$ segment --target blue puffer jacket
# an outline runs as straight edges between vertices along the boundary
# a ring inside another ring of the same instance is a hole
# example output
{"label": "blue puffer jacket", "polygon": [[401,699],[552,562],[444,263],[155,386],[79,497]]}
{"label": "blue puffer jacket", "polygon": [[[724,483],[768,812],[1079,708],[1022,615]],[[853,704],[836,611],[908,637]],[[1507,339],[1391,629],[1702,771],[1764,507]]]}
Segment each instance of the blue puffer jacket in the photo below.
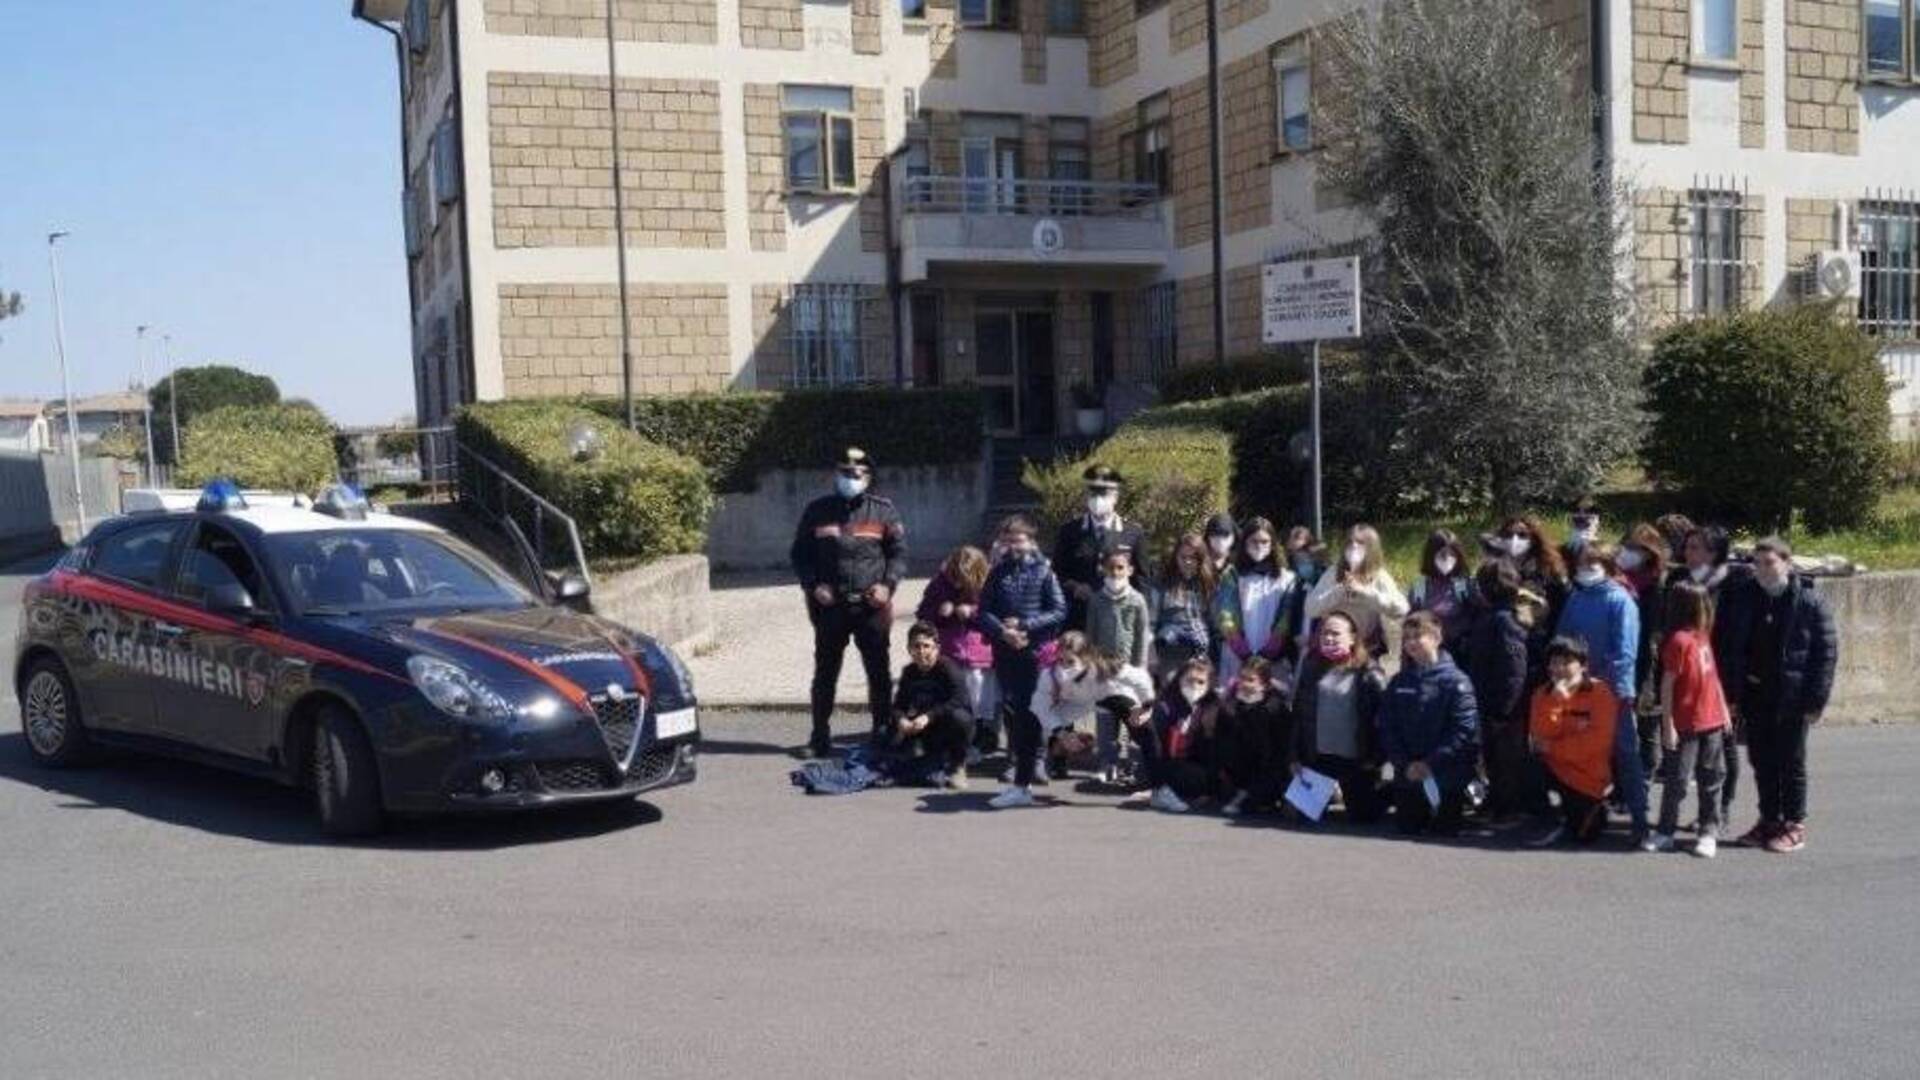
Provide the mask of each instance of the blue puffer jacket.
{"label": "blue puffer jacket", "polygon": [[1595,585],[1575,587],[1566,601],[1558,624],[1557,635],[1584,640],[1590,653],[1589,666],[1591,677],[1606,683],[1623,704],[1633,700],[1637,694],[1636,657],[1639,641],[1639,613],[1637,604],[1626,588],[1615,581],[1607,580]]}
{"label": "blue puffer jacket", "polygon": [[1005,618],[1017,617],[1032,646],[1036,646],[1057,636],[1067,616],[1067,605],[1059,582],[1049,562],[1042,556],[1035,554],[1024,559],[1005,557],[992,568],[982,592],[979,621],[991,640],[998,642],[1003,631]]}
{"label": "blue puffer jacket", "polygon": [[1444,651],[1435,663],[1422,669],[1405,663],[1388,685],[1379,716],[1380,739],[1388,761],[1400,776],[1412,761],[1426,761],[1440,788],[1459,791],[1474,777],[1479,745],[1479,718],[1472,683]]}

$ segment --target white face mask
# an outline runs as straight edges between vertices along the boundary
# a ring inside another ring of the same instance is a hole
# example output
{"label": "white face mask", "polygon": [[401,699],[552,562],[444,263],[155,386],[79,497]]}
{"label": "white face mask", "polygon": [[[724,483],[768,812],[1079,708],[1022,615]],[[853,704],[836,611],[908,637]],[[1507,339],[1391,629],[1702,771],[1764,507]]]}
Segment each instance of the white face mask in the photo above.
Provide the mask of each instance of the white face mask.
{"label": "white face mask", "polygon": [[1434,568],[1441,577],[1451,576],[1458,563],[1453,555],[1443,552],[1435,556],[1433,562]]}
{"label": "white face mask", "polygon": [[1273,545],[1269,542],[1254,542],[1246,545],[1246,553],[1253,562],[1264,562],[1271,554]]}
{"label": "white face mask", "polygon": [[1636,549],[1629,548],[1621,551],[1618,556],[1618,564],[1622,570],[1631,571],[1641,567],[1645,557]]}
{"label": "white face mask", "polygon": [[1787,588],[1789,576],[1784,570],[1770,572],[1760,564],[1756,562],[1754,568],[1755,578],[1758,583],[1769,596],[1778,596]]}
{"label": "white face mask", "polygon": [[1348,569],[1358,570],[1366,560],[1367,550],[1365,546],[1359,543],[1349,544],[1345,551],[1345,559]]}
{"label": "white face mask", "polygon": [[1084,666],[1076,662],[1063,662],[1057,666],[1057,673],[1062,680],[1069,681],[1077,680],[1085,671]]}
{"label": "white face mask", "polygon": [[1206,695],[1206,687],[1201,684],[1182,682],[1181,687],[1181,696],[1190,704],[1196,703]]}
{"label": "white face mask", "polygon": [[1514,559],[1524,559],[1530,551],[1532,545],[1530,537],[1525,536],[1516,536],[1508,539],[1506,543],[1508,552]]}
{"label": "white face mask", "polygon": [[1596,585],[1604,581],[1606,577],[1604,569],[1597,566],[1586,566],[1578,570],[1575,575],[1575,582],[1584,587]]}
{"label": "white face mask", "polygon": [[1217,536],[1208,538],[1207,543],[1212,555],[1217,559],[1224,559],[1230,552],[1233,540],[1230,536]]}
{"label": "white face mask", "polygon": [[1125,593],[1130,585],[1130,577],[1126,575],[1109,575],[1104,578],[1106,590],[1116,595]]}
{"label": "white face mask", "polygon": [[1104,519],[1113,515],[1117,508],[1117,494],[1110,492],[1088,494],[1085,504],[1088,512],[1095,519]]}
{"label": "white face mask", "polygon": [[1689,577],[1697,584],[1703,584],[1707,582],[1714,572],[1714,567],[1710,565],[1704,565],[1689,569]]}
{"label": "white face mask", "polygon": [[867,490],[870,480],[866,477],[853,477],[842,474],[836,475],[834,483],[836,492],[843,498],[852,499],[861,495]]}

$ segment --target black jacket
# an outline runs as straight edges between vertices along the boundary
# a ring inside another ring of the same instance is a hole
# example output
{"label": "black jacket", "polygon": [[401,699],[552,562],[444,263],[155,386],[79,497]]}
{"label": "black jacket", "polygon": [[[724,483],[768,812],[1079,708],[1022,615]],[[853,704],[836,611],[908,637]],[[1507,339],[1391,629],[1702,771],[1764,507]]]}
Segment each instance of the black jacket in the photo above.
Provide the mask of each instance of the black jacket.
{"label": "black jacket", "polygon": [[1484,723],[1492,725],[1527,724],[1530,663],[1528,634],[1510,607],[1480,611],[1469,636],[1467,670]]}
{"label": "black jacket", "polygon": [[933,667],[924,671],[912,663],[907,664],[898,678],[893,705],[895,716],[908,717],[923,715],[949,717],[972,723],[971,703],[964,675],[953,660],[942,656]]}
{"label": "black jacket", "polygon": [[806,507],[798,524],[790,553],[793,570],[802,588],[810,592],[822,583],[836,590],[842,602],[855,600],[873,584],[885,584],[892,591],[907,574],[907,554],[904,525],[891,500],[869,493],[850,500],[834,494],[816,499]]}
{"label": "black jacket", "polygon": [[1732,708],[1745,711],[1755,707],[1766,707],[1776,717],[1816,716],[1825,710],[1830,699],[1837,662],[1838,644],[1836,624],[1826,603],[1809,579],[1796,575],[1789,579],[1785,620],[1780,633],[1778,700],[1771,702],[1751,702],[1749,690],[1761,684],[1763,673],[1750,669],[1750,645],[1760,619],[1765,615],[1769,598],[1756,579],[1750,577],[1725,586],[1715,632],[1716,657]]}
{"label": "black jacket", "polygon": [[1258,704],[1249,705],[1241,702],[1231,692],[1220,697],[1219,724],[1241,767],[1264,774],[1277,772],[1283,767],[1293,740],[1293,713],[1275,686]]}
{"label": "black jacket", "polygon": [[1052,564],[1068,603],[1067,627],[1084,630],[1088,598],[1103,585],[1102,560],[1113,551],[1124,547],[1133,554],[1133,585],[1145,595],[1149,581],[1145,574],[1148,558],[1143,530],[1121,518],[1119,530],[1096,530],[1085,514],[1068,522],[1059,529],[1052,556]]}
{"label": "black jacket", "polygon": [[[1289,761],[1296,763],[1310,762],[1317,754],[1317,709],[1320,679],[1328,670],[1328,663],[1315,650],[1308,653],[1302,661],[1293,703],[1293,743]],[[1378,726],[1379,713],[1387,681],[1377,662],[1372,662],[1360,672],[1357,688],[1358,736],[1361,763],[1374,766],[1381,762]]]}

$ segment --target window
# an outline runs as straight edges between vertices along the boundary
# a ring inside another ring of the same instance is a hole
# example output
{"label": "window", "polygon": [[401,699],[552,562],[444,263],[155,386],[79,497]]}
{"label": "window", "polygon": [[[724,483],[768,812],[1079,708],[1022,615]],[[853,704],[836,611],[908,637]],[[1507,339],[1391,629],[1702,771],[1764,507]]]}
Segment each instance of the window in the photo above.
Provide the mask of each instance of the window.
{"label": "window", "polygon": [[1304,151],[1311,146],[1310,104],[1311,98],[1311,69],[1307,46],[1303,39],[1276,46],[1271,56],[1276,108],[1276,147],[1288,151]]}
{"label": "window", "polygon": [[1867,201],[1860,204],[1859,223],[1862,236],[1859,317],[1862,329],[1875,336],[1910,339],[1920,338],[1920,202]]}
{"label": "window", "polygon": [[92,566],[93,572],[105,577],[149,588],[157,588],[164,576],[171,547],[185,526],[186,521],[176,519],[145,524],[123,529],[106,538],[98,545]]}
{"label": "window", "polygon": [[1018,0],[960,0],[959,7],[960,21],[964,26],[1012,30],[1018,28]]}
{"label": "window", "polygon": [[1082,0],[1049,0],[1048,9],[1048,29],[1050,33],[1061,34],[1079,34],[1084,32],[1084,13]]}
{"label": "window", "polygon": [[901,0],[901,13],[903,18],[913,20],[925,19],[926,15],[926,0]]}
{"label": "window", "polygon": [[1920,80],[1920,0],[1863,0],[1863,42],[1865,75],[1870,79],[1895,80]]}
{"label": "window", "polygon": [[1090,190],[1085,184],[1091,177],[1089,135],[1090,126],[1086,119],[1055,117],[1050,120],[1048,176],[1058,185],[1053,193],[1052,205],[1055,211],[1064,214],[1083,214],[1089,209]]}
{"label": "window", "polygon": [[1689,275],[1691,288],[1689,311],[1700,314],[1717,314],[1740,309],[1743,305],[1743,287],[1747,271],[1741,246],[1742,200],[1738,192],[1695,190],[1690,193],[1691,226]]}
{"label": "window", "polygon": [[431,26],[428,0],[408,0],[404,15],[403,34],[409,49],[416,56],[424,56],[430,51],[430,34]]}
{"label": "window", "polygon": [[293,607],[308,615],[343,614],[437,608],[505,609],[529,606],[532,597],[479,554],[454,538],[411,530],[349,527],[340,529],[270,534],[263,540],[268,563]]}
{"label": "window", "polygon": [[809,86],[787,86],[783,88],[783,125],[789,189],[796,192],[853,191],[856,185],[852,90],[845,87]]}
{"label": "window", "polygon": [[457,145],[458,131],[450,115],[435,129],[431,144],[431,165],[435,199],[438,204],[445,205],[457,201],[461,192],[461,183]]}
{"label": "window", "polygon": [[1692,0],[1692,54],[1695,59],[1732,63],[1738,60],[1738,0]]}
{"label": "window", "polygon": [[211,589],[225,585],[240,585],[258,605],[266,605],[269,599],[253,559],[237,538],[223,528],[211,525],[201,525],[184,559],[175,586],[175,592],[189,601],[203,603]]}
{"label": "window", "polygon": [[863,382],[864,374],[862,351],[859,286],[834,284],[794,285],[789,305],[792,368],[791,379],[794,386],[836,386]]}
{"label": "window", "polygon": [[1135,146],[1137,158],[1136,177],[1140,182],[1153,184],[1161,194],[1167,193],[1170,185],[1171,140],[1170,99],[1168,94],[1162,93],[1140,102],[1137,111],[1138,119]]}
{"label": "window", "polygon": [[1166,281],[1146,287],[1142,296],[1146,327],[1143,337],[1144,349],[1144,367],[1149,377],[1155,380],[1172,371],[1177,363],[1178,336],[1177,332],[1176,281]]}

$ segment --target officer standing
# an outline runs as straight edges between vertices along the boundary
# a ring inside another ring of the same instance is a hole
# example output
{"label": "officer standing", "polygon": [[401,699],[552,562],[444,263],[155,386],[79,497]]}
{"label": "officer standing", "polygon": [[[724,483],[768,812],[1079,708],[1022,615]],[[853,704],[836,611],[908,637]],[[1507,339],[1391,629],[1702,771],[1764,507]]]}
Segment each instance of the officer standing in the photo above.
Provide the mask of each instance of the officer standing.
{"label": "officer standing", "polygon": [[867,677],[873,730],[886,731],[891,719],[889,648],[893,593],[906,572],[905,529],[891,500],[869,493],[873,465],[864,450],[850,446],[836,463],[835,492],[812,501],[802,514],[789,555],[802,590],[815,633],[815,662],[811,689],[812,729],[808,747],[809,756],[824,757],[831,753],[830,720],[846,647],[850,639],[858,650]]}
{"label": "officer standing", "polygon": [[1086,514],[1065,523],[1057,534],[1052,563],[1068,602],[1067,629],[1085,630],[1088,601],[1102,586],[1102,569],[1106,555],[1123,548],[1132,555],[1134,587],[1145,593],[1144,568],[1149,564],[1142,530],[1125,522],[1118,513],[1118,499],[1123,480],[1117,469],[1094,463],[1083,472]]}

